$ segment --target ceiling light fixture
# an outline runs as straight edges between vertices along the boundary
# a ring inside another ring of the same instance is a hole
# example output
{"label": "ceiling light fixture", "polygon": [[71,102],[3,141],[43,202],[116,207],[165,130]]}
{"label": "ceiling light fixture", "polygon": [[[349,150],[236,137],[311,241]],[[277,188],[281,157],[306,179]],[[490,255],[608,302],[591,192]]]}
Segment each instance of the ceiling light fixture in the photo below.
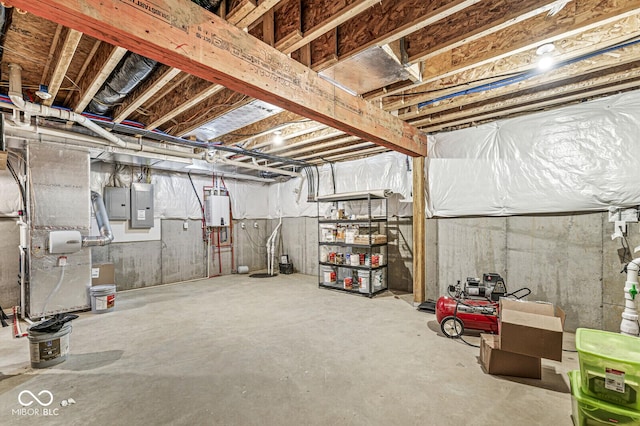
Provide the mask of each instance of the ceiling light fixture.
{"label": "ceiling light fixture", "polygon": [[274,133],[274,137],[273,140],[274,144],[278,145],[282,144],[284,140],[282,136],[282,132],[279,130],[277,130],[272,133]]}
{"label": "ceiling light fixture", "polygon": [[537,68],[541,71],[547,71],[551,69],[555,63],[555,59],[553,58],[552,53],[555,50],[555,46],[551,43],[547,43],[540,46],[536,49],[536,55],[540,57],[537,62]]}

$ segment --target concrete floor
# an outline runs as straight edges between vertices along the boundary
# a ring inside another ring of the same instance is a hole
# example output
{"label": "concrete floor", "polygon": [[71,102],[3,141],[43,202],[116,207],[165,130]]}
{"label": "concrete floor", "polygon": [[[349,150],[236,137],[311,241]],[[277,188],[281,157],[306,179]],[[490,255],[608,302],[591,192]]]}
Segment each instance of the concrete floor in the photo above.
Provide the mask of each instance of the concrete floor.
{"label": "concrete floor", "polygon": [[[83,312],[73,323],[70,357],[65,362],[47,369],[30,369],[27,339],[12,339],[9,327],[0,329],[0,424],[77,425],[140,425],[144,424],[209,425],[492,425],[501,424],[540,425],[571,425],[567,371],[577,368],[577,354],[565,352],[563,363],[543,360],[543,380],[533,380],[485,375],[477,362],[479,350],[439,335],[435,316],[415,310],[409,303],[388,293],[372,299],[317,288],[316,277],[296,274],[261,280],[238,275],[119,293],[115,311],[100,315]],[[39,408],[39,415],[19,415],[11,411],[21,408],[17,396],[26,389],[36,395],[46,389],[54,395],[45,419],[41,405],[34,401],[30,408]],[[63,408],[60,402],[72,397],[77,403]],[[571,346],[573,335],[566,334],[565,345]]]}

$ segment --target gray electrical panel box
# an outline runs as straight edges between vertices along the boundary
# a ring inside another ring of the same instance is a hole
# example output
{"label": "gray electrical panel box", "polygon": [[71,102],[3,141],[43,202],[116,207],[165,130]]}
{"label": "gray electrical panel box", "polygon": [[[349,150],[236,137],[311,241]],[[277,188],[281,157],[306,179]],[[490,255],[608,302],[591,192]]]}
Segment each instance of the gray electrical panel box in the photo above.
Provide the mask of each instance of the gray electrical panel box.
{"label": "gray electrical panel box", "polygon": [[131,183],[131,228],[152,228],[154,224],[153,191],[153,185],[141,183]]}
{"label": "gray electrical panel box", "polygon": [[105,187],[104,190],[105,205],[108,217],[111,220],[130,220],[130,192],[129,188]]}

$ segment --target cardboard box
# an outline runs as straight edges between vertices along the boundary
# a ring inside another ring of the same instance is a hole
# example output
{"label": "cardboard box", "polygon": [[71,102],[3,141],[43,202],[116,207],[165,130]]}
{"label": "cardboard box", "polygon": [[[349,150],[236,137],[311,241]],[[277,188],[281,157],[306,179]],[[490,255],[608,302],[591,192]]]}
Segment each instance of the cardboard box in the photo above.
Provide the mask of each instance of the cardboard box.
{"label": "cardboard box", "polygon": [[500,340],[497,335],[481,334],[480,362],[485,372],[489,374],[498,375],[503,375],[539,379],[541,378],[541,359],[502,350],[500,347]]}
{"label": "cardboard box", "polygon": [[502,350],[540,358],[545,358],[562,362],[562,343],[565,312],[549,303],[529,302],[507,299],[500,299],[500,315],[499,324],[500,346]]}
{"label": "cardboard box", "polygon": [[113,263],[107,263],[103,264],[98,264],[92,265],[92,286],[108,284],[115,284],[115,269]]}

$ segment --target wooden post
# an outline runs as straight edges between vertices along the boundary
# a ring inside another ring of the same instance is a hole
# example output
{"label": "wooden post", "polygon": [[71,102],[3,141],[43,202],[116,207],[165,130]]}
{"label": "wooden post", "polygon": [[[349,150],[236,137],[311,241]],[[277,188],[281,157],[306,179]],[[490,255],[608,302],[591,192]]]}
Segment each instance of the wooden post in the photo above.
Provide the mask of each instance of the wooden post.
{"label": "wooden post", "polygon": [[426,263],[425,248],[426,237],[425,210],[426,205],[425,192],[425,157],[415,157],[413,160],[413,287],[414,303],[418,304],[425,301],[426,277],[426,271],[425,267]]}

